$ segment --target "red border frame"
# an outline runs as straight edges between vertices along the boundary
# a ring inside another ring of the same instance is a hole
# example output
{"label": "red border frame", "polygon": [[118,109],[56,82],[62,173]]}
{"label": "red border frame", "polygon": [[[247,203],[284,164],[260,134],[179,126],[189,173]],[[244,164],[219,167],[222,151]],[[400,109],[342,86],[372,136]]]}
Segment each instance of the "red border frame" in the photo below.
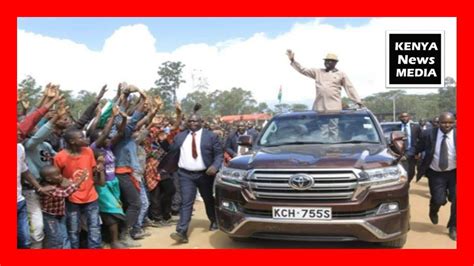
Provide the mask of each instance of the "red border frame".
{"label": "red border frame", "polygon": [[7,146],[7,153],[2,158],[2,164],[6,166],[5,183],[1,186],[4,210],[0,222],[0,265],[83,265],[110,264],[114,265],[149,264],[180,264],[205,265],[216,264],[235,265],[261,263],[277,265],[312,264],[326,263],[331,264],[398,265],[402,263],[430,265],[474,265],[474,257],[471,252],[473,231],[469,221],[472,213],[466,210],[471,209],[468,188],[473,187],[473,179],[464,168],[468,166],[468,159],[462,156],[467,155],[470,144],[465,133],[470,127],[467,122],[467,107],[471,92],[468,79],[469,61],[473,57],[468,43],[472,20],[467,7],[452,2],[442,3],[410,1],[410,3],[390,2],[391,6],[385,7],[381,1],[373,1],[342,3],[316,1],[269,3],[247,0],[236,2],[211,1],[207,4],[200,1],[189,3],[147,1],[127,3],[96,1],[66,2],[53,1],[48,3],[28,0],[14,3],[8,7],[3,7],[1,16],[3,32],[7,36],[1,41],[4,77],[7,88],[2,91],[6,96],[3,101],[4,110],[16,110],[14,105],[16,92],[16,57],[17,17],[30,16],[136,16],[223,17],[227,16],[244,17],[287,17],[292,16],[299,17],[328,16],[344,17],[367,16],[444,16],[457,17],[458,51],[457,73],[458,91],[457,99],[459,112],[458,151],[459,156],[458,209],[463,211],[459,212],[458,230],[459,236],[456,250],[421,250],[341,249],[311,249],[271,250],[267,249],[229,250],[70,250],[62,251],[40,250],[17,250],[15,246],[16,240],[15,192],[14,188],[15,160],[13,156],[16,133],[13,126],[16,118],[13,111],[4,112],[3,118],[8,126],[0,132]]}

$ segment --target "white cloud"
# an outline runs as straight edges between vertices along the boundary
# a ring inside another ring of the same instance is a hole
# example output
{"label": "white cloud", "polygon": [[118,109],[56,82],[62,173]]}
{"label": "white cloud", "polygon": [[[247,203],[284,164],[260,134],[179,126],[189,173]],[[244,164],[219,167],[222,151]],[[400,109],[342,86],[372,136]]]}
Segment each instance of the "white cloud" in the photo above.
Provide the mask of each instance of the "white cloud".
{"label": "white cloud", "polygon": [[[311,22],[295,24],[290,31],[271,38],[262,33],[257,33],[247,39],[224,40],[213,46],[206,44],[190,44],[182,46],[168,54],[156,52],[155,45],[160,36],[153,36],[145,25],[138,24],[119,28],[106,40],[103,49],[98,52],[92,51],[85,46],[68,40],[56,39],[20,30],[18,32],[18,81],[31,74],[41,85],[50,81],[61,84],[63,88],[78,91],[82,89],[97,90],[106,82],[113,91],[119,81],[126,81],[145,89],[151,88],[158,77],[156,72],[161,63],[167,60],[180,60],[186,65],[183,75],[187,81],[178,92],[178,97],[182,98],[192,90],[191,72],[197,70],[209,80],[210,90],[221,90],[239,87],[251,91],[257,101],[275,104],[280,84],[283,88],[283,101],[288,102],[301,102],[311,105],[315,95],[314,81],[301,75],[292,69],[285,54],[286,49],[291,48],[296,54],[296,59],[305,67],[323,67],[322,59],[327,52],[337,53],[340,59],[338,68],[347,73],[361,97],[385,90],[385,30],[445,30],[445,75],[456,77],[456,18],[374,18],[365,26],[339,28],[326,24],[322,24],[319,18]],[[410,93],[419,93],[434,92],[434,90],[406,90]]]}

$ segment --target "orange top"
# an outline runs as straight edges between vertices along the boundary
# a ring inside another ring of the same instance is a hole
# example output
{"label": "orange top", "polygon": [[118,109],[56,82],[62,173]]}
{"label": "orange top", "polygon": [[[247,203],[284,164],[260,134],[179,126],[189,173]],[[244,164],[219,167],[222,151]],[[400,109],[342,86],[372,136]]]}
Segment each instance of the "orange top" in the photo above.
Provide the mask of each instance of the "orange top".
{"label": "orange top", "polygon": [[74,182],[76,180],[80,179],[83,170],[88,171],[88,176],[80,186],[78,190],[68,197],[69,201],[79,204],[89,203],[98,199],[98,195],[94,187],[93,174],[93,169],[96,165],[96,163],[92,149],[88,147],[83,147],[79,155],[74,155],[70,153],[65,149],[56,154],[54,161],[55,166],[59,168],[62,175],[66,178]]}

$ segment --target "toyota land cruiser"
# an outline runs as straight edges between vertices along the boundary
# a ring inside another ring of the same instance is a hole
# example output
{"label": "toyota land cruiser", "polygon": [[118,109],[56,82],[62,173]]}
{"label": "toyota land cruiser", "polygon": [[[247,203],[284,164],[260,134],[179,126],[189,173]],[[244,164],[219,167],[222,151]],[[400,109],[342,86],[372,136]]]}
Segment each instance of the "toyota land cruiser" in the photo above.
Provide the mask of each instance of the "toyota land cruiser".
{"label": "toyota land cruiser", "polygon": [[218,174],[215,183],[217,220],[220,229],[233,239],[238,240],[252,238],[312,241],[358,241],[379,242],[388,247],[401,247],[405,244],[407,232],[409,228],[409,195],[406,174],[399,162],[403,149],[403,133],[392,131],[390,139],[386,139],[375,116],[367,108],[329,113],[319,113],[314,111],[289,113],[276,116],[265,126],[254,145],[248,136],[240,136],[240,145],[253,145],[251,152],[233,159]]}

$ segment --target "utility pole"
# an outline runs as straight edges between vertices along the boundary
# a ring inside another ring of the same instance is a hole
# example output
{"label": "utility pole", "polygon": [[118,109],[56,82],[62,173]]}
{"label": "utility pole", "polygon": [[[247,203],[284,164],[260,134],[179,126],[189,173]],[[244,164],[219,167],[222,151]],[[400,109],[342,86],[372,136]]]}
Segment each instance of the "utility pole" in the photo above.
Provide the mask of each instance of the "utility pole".
{"label": "utility pole", "polygon": [[397,96],[400,95],[401,91],[391,96],[390,99],[392,99],[393,113],[393,122],[397,121],[396,120],[396,103],[395,101]]}

